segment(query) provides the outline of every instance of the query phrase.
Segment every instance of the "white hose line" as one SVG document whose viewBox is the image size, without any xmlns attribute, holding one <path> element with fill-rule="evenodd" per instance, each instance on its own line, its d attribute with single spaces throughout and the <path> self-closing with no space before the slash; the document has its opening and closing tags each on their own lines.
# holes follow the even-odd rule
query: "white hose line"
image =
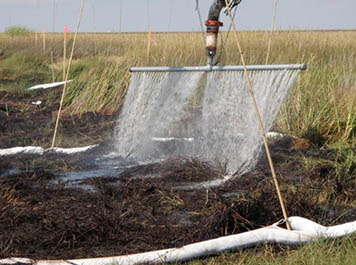
<svg viewBox="0 0 356 265">
<path fill-rule="evenodd" d="M 140 264 L 156 264 L 170 262 L 177 262 L 189 260 L 200 257 L 212 255 L 265 243 L 276 243 L 288 245 L 297 245 L 323 238 L 333 238 L 345 236 L 356 232 L 356 221 L 331 227 L 325 227 L 318 224 L 307 219 L 299 217 L 290 217 L 289 220 L 292 230 L 291 231 L 278 227 L 277 224 L 267 227 L 235 235 L 227 236 L 215 239 L 192 244 L 179 248 L 175 248 L 136 254 L 114 257 L 85 259 L 63 260 L 35 260 L 23 258 L 12 258 L 0 260 L 0 264 L 15 264 L 52 265 L 114 265 L 119 265 L 123 264 L 127 265 Z"/>
<path fill-rule="evenodd" d="M 66 83 L 72 82 L 72 80 L 68 80 L 68 81 L 57 82 L 48 84 L 44 84 L 33 86 L 27 89 L 28 90 L 34 90 L 45 89 L 58 87 L 64 85 Z"/>
<path fill-rule="evenodd" d="M 298 217 L 293 217 L 288 219 L 291 225 L 295 231 L 300 231 L 309 235 L 313 236 L 317 238 L 336 238 L 345 236 L 356 232 L 356 221 L 344 224 L 328 227 L 322 226 L 316 223 L 304 218 Z"/>
<path fill-rule="evenodd" d="M 24 147 L 16 147 L 4 149 L 0 149 L 0 157 L 3 156 L 11 156 L 24 154 L 27 155 L 41 155 L 39 156 L 50 154 L 64 154 L 69 155 L 88 151 L 99 145 L 92 145 L 90 146 L 81 147 L 73 148 L 57 148 L 59 147 L 45 149 L 41 147 L 30 146 Z"/>
</svg>

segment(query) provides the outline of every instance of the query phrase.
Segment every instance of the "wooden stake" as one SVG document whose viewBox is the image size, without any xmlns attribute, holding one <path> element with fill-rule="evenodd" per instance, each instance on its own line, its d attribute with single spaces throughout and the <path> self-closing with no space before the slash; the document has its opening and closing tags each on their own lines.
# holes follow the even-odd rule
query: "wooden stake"
<svg viewBox="0 0 356 265">
<path fill-rule="evenodd" d="M 63 80 L 65 80 L 66 74 L 66 61 L 67 45 L 67 35 L 68 29 L 66 24 L 64 27 L 64 40 L 63 57 Z"/>
<path fill-rule="evenodd" d="M 147 0 L 147 11 L 148 27 L 148 38 L 147 55 L 147 64 L 149 64 L 150 58 L 150 54 L 152 38 L 151 24 L 150 7 L 150 2 L 151 1 Z"/>
<path fill-rule="evenodd" d="M 53 51 L 51 51 L 51 64 L 52 76 L 52 80 L 54 84 L 55 81 L 55 77 L 54 66 Z"/>
<path fill-rule="evenodd" d="M 119 27 L 119 31 L 121 34 L 122 30 L 122 21 L 123 11 L 122 13 L 123 9 L 123 1 L 125 0 L 121 0 L 120 3 L 120 14 Z"/>
<path fill-rule="evenodd" d="M 148 41 L 147 54 L 148 62 L 149 60 L 151 47 L 152 39 L 152 32 L 153 31 L 149 30 L 148 35 Z"/>
<path fill-rule="evenodd" d="M 42 34 L 43 49 L 45 52 L 46 48 L 46 31 L 47 30 L 43 29 Z"/>
<path fill-rule="evenodd" d="M 35 35 L 35 48 L 37 48 L 38 44 L 38 32 L 36 29 L 34 33 Z"/>
</svg>

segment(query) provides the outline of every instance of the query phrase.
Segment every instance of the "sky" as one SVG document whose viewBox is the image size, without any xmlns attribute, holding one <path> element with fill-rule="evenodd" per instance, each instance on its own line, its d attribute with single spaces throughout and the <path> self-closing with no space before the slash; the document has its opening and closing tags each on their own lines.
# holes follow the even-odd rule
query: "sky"
<svg viewBox="0 0 356 265">
<path fill-rule="evenodd" d="M 200 31 L 200 24 L 196 9 L 196 0 L 86 0 L 80 31 L 85 32 L 143 32 L 151 28 L 152 31 Z M 356 29 L 356 0 L 278 0 L 278 6 L 276 18 L 276 28 L 281 30 L 338 29 Z M 74 31 L 79 15 L 81 0 L 0 0 L 0 32 L 4 31 L 7 27 L 17 25 L 25 26 L 34 30 L 52 32 L 62 32 L 65 24 L 69 29 Z M 236 20 L 237 26 L 240 30 L 267 30 L 271 28 L 275 0 L 243 0 L 238 8 Z M 213 0 L 199 0 L 203 21 L 207 16 L 208 10 Z M 223 13 L 221 19 L 227 26 L 230 22 Z M 222 30 L 227 29 L 226 25 Z"/>
</svg>

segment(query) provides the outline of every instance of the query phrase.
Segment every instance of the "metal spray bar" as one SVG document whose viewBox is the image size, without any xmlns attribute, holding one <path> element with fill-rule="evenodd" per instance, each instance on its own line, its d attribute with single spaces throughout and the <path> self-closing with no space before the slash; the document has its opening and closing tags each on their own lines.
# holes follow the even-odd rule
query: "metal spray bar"
<svg viewBox="0 0 356 265">
<path fill-rule="evenodd" d="M 244 67 L 242 65 L 230 66 L 212 66 L 206 65 L 208 66 L 184 66 L 178 67 L 180 66 L 166 67 L 132 67 L 128 70 L 131 72 L 193 72 L 202 71 L 206 72 L 217 71 L 244 71 Z M 284 64 L 282 65 L 248 65 L 247 68 L 248 71 L 277 70 L 307 70 L 307 64 Z"/>
</svg>

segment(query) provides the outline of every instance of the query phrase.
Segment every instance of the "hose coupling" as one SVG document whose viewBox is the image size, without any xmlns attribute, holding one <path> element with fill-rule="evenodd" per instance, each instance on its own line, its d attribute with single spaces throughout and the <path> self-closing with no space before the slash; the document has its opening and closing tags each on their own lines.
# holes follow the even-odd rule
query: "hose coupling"
<svg viewBox="0 0 356 265">
<path fill-rule="evenodd" d="M 207 56 L 215 56 L 217 48 L 218 37 L 219 27 L 223 26 L 223 23 L 217 20 L 207 20 L 205 23 L 205 24 L 207 28 L 206 33 L 207 31 L 206 39 Z"/>
</svg>

